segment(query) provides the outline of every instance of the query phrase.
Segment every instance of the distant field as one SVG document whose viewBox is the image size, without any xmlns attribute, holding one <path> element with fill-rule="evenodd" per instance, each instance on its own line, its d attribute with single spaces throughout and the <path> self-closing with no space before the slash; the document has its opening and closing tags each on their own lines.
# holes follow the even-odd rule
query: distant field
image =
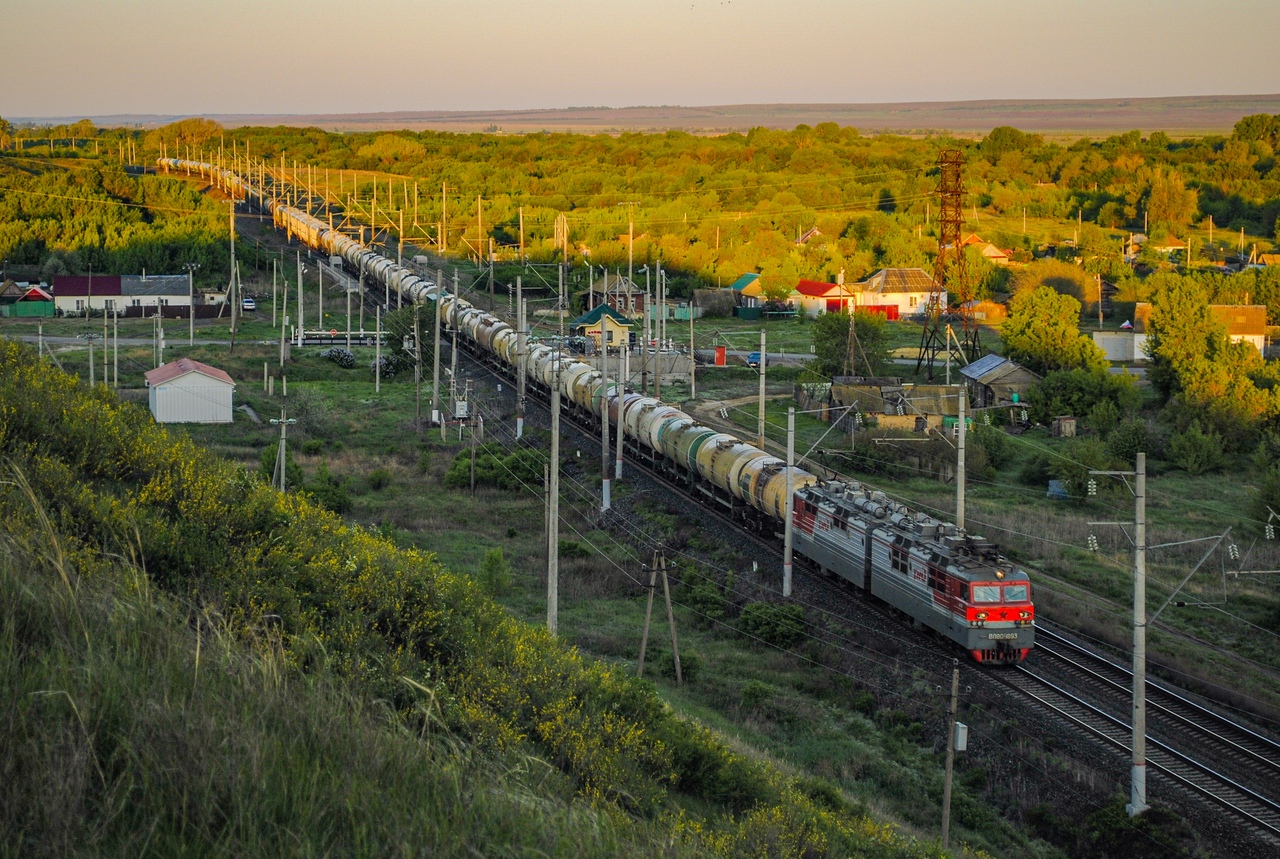
<svg viewBox="0 0 1280 859">
<path fill-rule="evenodd" d="M 1240 117 L 1255 113 L 1280 114 L 1280 94 L 1077 100 L 995 100 L 846 104 L 758 104 L 689 107 L 671 106 L 610 108 L 604 107 L 478 111 L 407 111 L 359 114 L 253 115 L 229 114 L 208 116 L 227 126 L 312 126 L 334 131 L 413 130 L 529 132 L 549 131 L 599 133 L 678 130 L 708 134 L 726 133 L 761 126 L 786 129 L 829 121 L 863 130 L 915 134 L 947 131 L 959 134 L 982 135 L 996 126 L 1007 125 L 1055 136 L 1097 136 L 1136 129 L 1146 132 L 1160 130 L 1175 136 L 1228 132 Z M 183 117 L 147 115 L 91 116 L 97 124 L 159 126 Z M 19 122 L 47 123 L 65 118 L 12 118 Z"/>
</svg>

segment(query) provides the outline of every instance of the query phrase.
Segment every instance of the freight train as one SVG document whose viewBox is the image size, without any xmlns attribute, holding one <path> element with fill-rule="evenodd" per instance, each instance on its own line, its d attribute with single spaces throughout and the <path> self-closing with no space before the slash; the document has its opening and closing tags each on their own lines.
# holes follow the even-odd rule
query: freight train
<svg viewBox="0 0 1280 859">
<path fill-rule="evenodd" d="M 161 169 L 197 174 L 215 181 L 272 218 L 276 226 L 316 250 L 344 259 L 346 265 L 410 302 L 441 301 L 441 313 L 473 352 L 511 376 L 524 371 L 528 385 L 545 395 L 558 386 L 565 409 L 591 421 L 607 420 L 624 431 L 624 442 L 632 456 L 683 484 L 694 497 L 722 506 L 731 516 L 766 533 L 776 533 L 786 521 L 787 492 L 791 490 L 794 550 L 820 572 L 841 578 L 958 645 L 981 663 L 1019 663 L 1034 646 L 1035 615 L 1028 576 L 985 540 L 889 499 L 885 494 L 854 481 L 825 481 L 733 435 L 707 427 L 680 409 L 606 381 L 599 370 L 547 344 L 531 343 L 521 353 L 516 328 L 298 209 L 289 207 L 238 175 L 208 163 L 161 158 Z"/>
</svg>

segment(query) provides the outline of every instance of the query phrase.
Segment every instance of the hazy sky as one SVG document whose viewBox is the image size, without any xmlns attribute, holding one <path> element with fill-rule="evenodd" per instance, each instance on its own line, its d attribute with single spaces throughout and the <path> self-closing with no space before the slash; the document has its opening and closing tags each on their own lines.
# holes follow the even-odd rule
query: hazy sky
<svg viewBox="0 0 1280 859">
<path fill-rule="evenodd" d="M 121 113 L 293 113 L 796 102 L 871 102 L 1006 98 L 1083 98 L 1280 92 L 1280 0 L 1102 2 L 1095 0 L 484 0 L 0 0 L 6 61 L 0 76 L 0 116 L 73 116 Z"/>
</svg>

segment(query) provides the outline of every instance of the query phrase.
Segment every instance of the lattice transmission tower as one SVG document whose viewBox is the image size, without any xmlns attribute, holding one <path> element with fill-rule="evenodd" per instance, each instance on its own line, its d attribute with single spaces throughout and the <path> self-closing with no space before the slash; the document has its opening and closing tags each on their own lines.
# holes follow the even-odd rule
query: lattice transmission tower
<svg viewBox="0 0 1280 859">
<path fill-rule="evenodd" d="M 976 359 L 981 351 L 980 333 L 971 308 L 972 290 L 968 280 L 962 239 L 963 213 L 962 153 L 958 150 L 942 150 L 939 155 L 940 182 L 939 247 L 933 275 L 934 292 L 927 307 L 916 372 L 925 366 L 930 382 L 934 377 L 934 364 L 939 355 L 947 352 L 966 363 Z M 949 292 L 956 296 L 958 306 L 954 312 L 962 320 L 963 338 L 949 337 L 947 319 L 952 313 L 947 297 Z"/>
</svg>

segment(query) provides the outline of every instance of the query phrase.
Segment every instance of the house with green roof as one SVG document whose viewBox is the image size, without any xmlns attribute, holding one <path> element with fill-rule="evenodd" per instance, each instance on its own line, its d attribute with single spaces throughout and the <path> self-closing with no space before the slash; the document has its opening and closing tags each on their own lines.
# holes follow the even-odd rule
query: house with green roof
<svg viewBox="0 0 1280 859">
<path fill-rule="evenodd" d="M 630 343 L 632 326 L 636 324 L 607 304 L 600 304 L 569 323 L 570 330 L 573 334 L 590 338 L 598 351 L 602 349 L 602 342 L 612 349 L 617 349 Z"/>
</svg>

